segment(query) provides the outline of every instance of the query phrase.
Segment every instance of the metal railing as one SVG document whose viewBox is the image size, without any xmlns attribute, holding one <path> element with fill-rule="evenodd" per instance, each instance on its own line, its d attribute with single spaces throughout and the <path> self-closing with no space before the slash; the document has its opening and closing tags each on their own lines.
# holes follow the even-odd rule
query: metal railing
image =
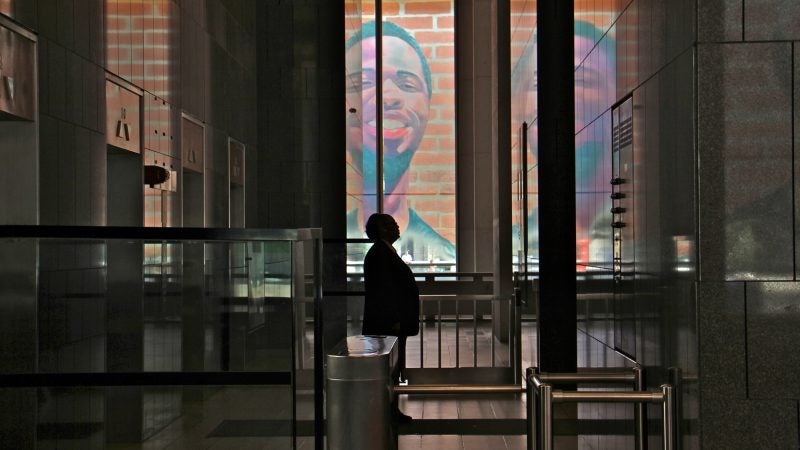
<svg viewBox="0 0 800 450">
<path fill-rule="evenodd" d="M 493 293 L 493 274 L 488 272 L 427 271 L 414 273 L 420 292 L 420 335 L 409 338 L 408 345 L 407 374 L 414 385 L 463 386 L 483 384 L 489 388 L 499 385 L 512 384 L 522 386 L 522 371 L 519 314 L 514 298 L 496 298 Z M 326 297 L 337 296 L 364 297 L 363 273 L 348 272 L 344 284 L 324 291 Z M 351 312 L 352 321 L 349 326 L 356 330 L 360 329 L 360 309 L 356 306 Z M 325 243 L 331 245 L 361 243 L 358 239 L 325 239 Z M 356 267 L 359 263 L 349 263 L 348 267 Z"/>
<path fill-rule="evenodd" d="M 627 372 L 600 372 L 585 371 L 574 373 L 540 373 L 536 367 L 526 369 L 527 397 L 527 416 L 528 436 L 527 449 L 532 450 L 553 450 L 553 403 L 636 403 L 635 423 L 635 441 L 637 450 L 646 450 L 646 424 L 645 403 L 662 404 L 663 450 L 673 450 L 675 445 L 675 398 L 673 385 L 661 384 L 661 391 L 647 392 L 643 390 L 643 374 L 640 368 L 636 367 Z M 573 385 L 584 383 L 599 384 L 628 383 L 634 386 L 635 391 L 576 391 L 554 390 L 555 385 Z"/>
</svg>

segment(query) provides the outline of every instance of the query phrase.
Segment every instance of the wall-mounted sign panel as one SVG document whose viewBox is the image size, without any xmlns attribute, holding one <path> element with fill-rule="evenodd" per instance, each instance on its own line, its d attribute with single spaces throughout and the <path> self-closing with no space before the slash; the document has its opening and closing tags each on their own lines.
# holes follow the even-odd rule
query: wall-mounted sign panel
<svg viewBox="0 0 800 450">
<path fill-rule="evenodd" d="M 0 120 L 34 120 L 36 75 L 35 67 L 36 51 L 36 45 L 34 41 L 0 24 Z"/>
<path fill-rule="evenodd" d="M 184 169 L 198 173 L 203 173 L 204 161 L 204 127 L 200 123 L 183 116 L 182 121 L 181 152 Z"/>
<path fill-rule="evenodd" d="M 229 139 L 229 155 L 230 177 L 230 184 L 233 185 L 244 186 L 245 182 L 245 163 L 244 159 L 245 151 L 245 145 L 232 139 Z"/>
<path fill-rule="evenodd" d="M 107 144 L 136 153 L 141 153 L 141 96 L 107 79 L 106 84 L 107 124 Z"/>
</svg>

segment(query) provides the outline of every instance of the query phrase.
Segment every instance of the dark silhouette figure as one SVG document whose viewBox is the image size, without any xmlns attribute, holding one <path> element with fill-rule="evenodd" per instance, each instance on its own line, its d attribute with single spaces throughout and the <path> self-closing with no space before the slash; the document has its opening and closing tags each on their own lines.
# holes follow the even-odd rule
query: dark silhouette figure
<svg viewBox="0 0 800 450">
<path fill-rule="evenodd" d="M 398 366 L 400 379 L 404 379 L 406 340 L 407 336 L 417 335 L 419 331 L 419 291 L 411 270 L 398 254 L 392 245 L 399 237 L 399 227 L 391 215 L 375 213 L 369 217 L 366 224 L 366 234 L 374 243 L 367 253 L 364 262 L 365 296 L 364 316 L 362 330 L 363 335 L 390 335 L 398 337 Z M 397 407 L 395 398 L 394 415 L 399 422 L 409 422 L 411 418 L 401 413 Z"/>
</svg>

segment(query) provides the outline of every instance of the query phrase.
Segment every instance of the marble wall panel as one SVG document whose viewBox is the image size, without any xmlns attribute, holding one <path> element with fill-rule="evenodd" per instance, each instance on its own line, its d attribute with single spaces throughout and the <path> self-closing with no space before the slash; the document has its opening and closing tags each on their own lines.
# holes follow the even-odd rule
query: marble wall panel
<svg viewBox="0 0 800 450">
<path fill-rule="evenodd" d="M 750 44 L 703 44 L 698 47 L 698 117 L 701 277 L 707 280 L 736 279 L 759 279 L 763 280 L 792 279 L 794 270 L 792 225 L 791 58 L 791 45 L 787 43 L 754 43 Z"/>
<path fill-rule="evenodd" d="M 800 23 L 796 20 L 800 13 L 800 3 L 790 0 L 746 0 L 744 4 L 744 40 L 751 41 L 796 40 L 800 39 Z"/>
<path fill-rule="evenodd" d="M 745 318 L 745 306 L 744 301 L 745 287 L 743 282 L 705 282 L 698 286 L 697 296 L 700 386 L 702 398 L 706 400 L 719 399 L 717 400 L 732 399 L 744 400 L 746 396 L 747 374 Z"/>
<path fill-rule="evenodd" d="M 750 398 L 763 399 L 788 398 L 800 399 L 800 378 L 797 373 L 800 362 L 800 353 L 796 351 L 800 336 L 800 284 L 793 282 L 747 282 L 746 296 L 747 368 Z"/>
<path fill-rule="evenodd" d="M 797 402 L 788 400 L 775 401 L 771 400 L 734 400 L 723 398 L 704 399 L 701 408 L 701 415 L 704 426 L 702 432 L 701 448 L 712 450 L 724 450 L 739 449 L 744 450 L 760 448 L 791 449 L 798 447 Z"/>
<path fill-rule="evenodd" d="M 698 41 L 705 42 L 740 41 L 743 37 L 743 23 L 742 19 L 743 11 L 743 0 L 698 0 Z"/>
</svg>

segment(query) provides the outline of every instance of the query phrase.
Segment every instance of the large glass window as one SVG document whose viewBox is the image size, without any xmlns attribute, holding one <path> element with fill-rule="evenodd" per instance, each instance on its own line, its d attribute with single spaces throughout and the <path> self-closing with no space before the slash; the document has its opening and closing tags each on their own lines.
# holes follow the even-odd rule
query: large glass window
<svg viewBox="0 0 800 450">
<path fill-rule="evenodd" d="M 400 226 L 401 239 L 394 246 L 415 271 L 454 270 L 456 257 L 455 146 L 455 69 L 454 2 L 420 2 L 411 0 L 386 2 L 347 0 L 346 5 L 346 23 L 347 205 L 347 232 L 349 238 L 364 238 L 364 224 L 371 213 L 380 212 L 392 215 Z M 364 248 L 349 252 L 348 261 L 355 272 L 363 260 Z M 380 54 L 375 36 L 382 36 Z"/>
<path fill-rule="evenodd" d="M 610 108 L 616 98 L 616 29 L 613 24 L 616 16 L 614 5 L 608 2 L 576 3 L 574 28 L 576 165 L 576 241 L 577 269 L 583 271 L 604 268 L 611 257 L 610 234 L 611 215 L 610 186 Z M 527 260 L 529 271 L 538 270 L 538 217 L 537 142 L 538 128 L 536 34 L 536 0 L 511 2 L 511 66 L 512 152 L 514 201 L 513 214 L 514 257 L 520 271 L 525 267 L 521 265 L 522 258 Z"/>
</svg>

